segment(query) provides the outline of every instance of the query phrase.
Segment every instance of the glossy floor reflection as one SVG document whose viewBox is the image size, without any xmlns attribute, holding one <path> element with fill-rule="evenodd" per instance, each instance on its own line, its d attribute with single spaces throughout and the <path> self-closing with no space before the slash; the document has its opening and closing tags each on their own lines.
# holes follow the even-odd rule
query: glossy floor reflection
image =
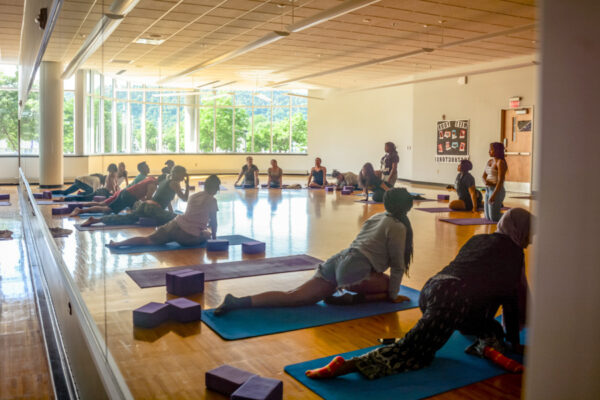
<svg viewBox="0 0 600 400">
<path fill-rule="evenodd" d="M 240 246 L 232 246 L 226 253 L 208 253 L 203 249 L 113 256 L 104 245 L 110 241 L 151 233 L 153 228 L 76 232 L 66 238 L 56 239 L 67 266 L 135 397 L 140 398 L 223 398 L 204 391 L 204 371 L 226 363 L 264 375 L 284 380 L 285 398 L 313 398 L 317 397 L 283 372 L 283 365 L 374 345 L 378 337 L 401 336 L 419 319 L 420 311 L 412 310 L 297 331 L 233 342 L 225 342 L 204 325 L 168 323 L 153 330 L 134 329 L 132 325 L 132 310 L 150 301 L 163 302 L 167 297 L 164 287 L 141 289 L 124 273 L 129 269 L 180 266 L 201 263 L 214 263 L 245 259 Z M 317 190 L 239 190 L 232 187 L 233 177 L 222 177 L 227 189 L 218 194 L 219 212 L 219 234 L 241 234 L 267 243 L 266 254 L 251 257 L 264 257 L 305 254 L 324 259 L 344 248 L 351 242 L 365 219 L 383 210 L 383 205 L 368 205 L 356 203 L 362 198 Z M 433 214 L 412 210 L 409 215 L 415 232 L 415 254 L 410 276 L 402 283 L 419 290 L 429 277 L 444 267 L 454 257 L 460 246 L 474 234 L 492 232 L 496 226 L 456 226 L 438 221 L 449 213 Z M 296 272 L 207 283 L 205 293 L 191 298 L 209 309 L 218 305 L 227 292 L 246 295 L 272 289 L 291 289 L 309 278 L 313 272 Z M 520 394 L 520 377 L 504 376 L 452 392 L 456 394 L 465 393 L 474 398 L 491 397 L 518 398 Z M 50 206 L 42 206 L 48 225 L 70 228 L 81 220 L 51 215 Z M 411 191 L 417 191 L 432 199 L 446 190 L 435 187 L 410 186 Z M 530 200 L 507 199 L 506 205 L 530 207 Z M 305 183 L 305 177 L 287 177 L 286 183 Z M 443 206 L 442 202 L 427 202 L 421 206 Z M 175 202 L 175 208 L 185 210 L 185 202 Z M 471 215 L 467 213 L 450 213 L 457 217 Z M 443 394 L 441 398 L 452 398 L 452 394 Z"/>
</svg>

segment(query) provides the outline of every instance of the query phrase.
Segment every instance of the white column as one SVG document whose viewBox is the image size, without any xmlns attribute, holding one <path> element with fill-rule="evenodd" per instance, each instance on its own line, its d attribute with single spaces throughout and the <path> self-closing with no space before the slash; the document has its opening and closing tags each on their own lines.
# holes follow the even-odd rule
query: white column
<svg viewBox="0 0 600 400">
<path fill-rule="evenodd" d="M 64 100 L 63 87 L 63 82 L 60 78 L 62 71 L 62 64 L 57 62 L 42 62 L 40 72 L 39 82 L 40 88 L 40 129 L 39 152 L 40 187 L 57 187 L 63 185 L 63 104 Z"/>
<path fill-rule="evenodd" d="M 598 182 L 598 166 L 600 143 L 598 131 L 598 107 L 600 103 L 600 23 L 600 3 L 596 0 L 544 0 L 541 4 L 540 130 L 540 138 L 535 149 L 539 154 L 536 178 L 539 183 L 539 202 L 534 210 L 537 215 L 536 235 L 534 241 L 533 297 L 530 309 L 525 399 L 599 399 L 600 393 L 600 247 L 598 243 L 600 222 L 600 186 Z"/>
<path fill-rule="evenodd" d="M 184 146 L 185 152 L 198 152 L 198 141 L 196 140 L 198 136 L 198 125 L 196 107 L 196 96 L 185 96 L 185 104 L 184 127 Z"/>
<path fill-rule="evenodd" d="M 75 75 L 74 111 L 74 139 L 75 155 L 79 156 L 85 154 L 85 86 L 86 70 L 78 70 Z"/>
</svg>

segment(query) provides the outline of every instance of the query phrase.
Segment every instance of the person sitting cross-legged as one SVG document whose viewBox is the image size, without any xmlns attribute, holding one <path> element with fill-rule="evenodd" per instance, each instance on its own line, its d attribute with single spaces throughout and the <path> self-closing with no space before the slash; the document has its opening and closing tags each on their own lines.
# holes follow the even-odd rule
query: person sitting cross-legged
<svg viewBox="0 0 600 400">
<path fill-rule="evenodd" d="M 133 246 L 156 245 L 172 242 L 176 242 L 183 246 L 190 246 L 200 244 L 211 238 L 216 239 L 217 229 L 217 219 L 216 217 L 218 209 L 217 202 L 214 196 L 218 192 L 221 181 L 216 175 L 211 175 L 206 180 L 204 186 L 204 191 L 196 193 L 190 196 L 185 213 L 177 217 L 159 228 L 149 236 L 140 236 L 117 242 L 111 241 L 108 246 L 110 247 Z M 206 228 L 210 226 L 210 230 Z"/>
</svg>

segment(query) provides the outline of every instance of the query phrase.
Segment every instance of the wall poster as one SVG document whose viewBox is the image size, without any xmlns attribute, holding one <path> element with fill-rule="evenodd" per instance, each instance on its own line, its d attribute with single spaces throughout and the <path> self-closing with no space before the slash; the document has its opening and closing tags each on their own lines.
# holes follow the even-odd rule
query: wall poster
<svg viewBox="0 0 600 400">
<path fill-rule="evenodd" d="M 454 120 L 452 121 L 438 121 L 437 126 L 436 135 L 437 139 L 436 144 L 436 162 L 447 163 L 459 163 L 461 160 L 469 158 L 468 140 L 470 125 L 470 120 Z"/>
</svg>

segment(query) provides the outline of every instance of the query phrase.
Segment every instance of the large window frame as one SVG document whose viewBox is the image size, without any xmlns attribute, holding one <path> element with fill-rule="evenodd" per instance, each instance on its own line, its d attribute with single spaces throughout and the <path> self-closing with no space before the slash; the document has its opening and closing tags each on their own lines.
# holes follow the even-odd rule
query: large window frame
<svg viewBox="0 0 600 400">
<path fill-rule="evenodd" d="M 198 94 L 191 96 L 184 96 L 180 88 L 153 87 L 145 84 L 139 85 L 107 77 L 95 71 L 88 71 L 86 75 L 85 95 L 86 141 L 88 145 L 86 150 L 87 154 L 141 154 L 173 154 L 307 154 L 306 127 L 308 102 L 306 98 L 287 96 L 287 92 L 272 90 L 241 91 L 203 90 Z M 163 142 L 167 124 L 163 121 L 165 108 L 173 107 L 177 110 L 173 123 L 175 127 L 175 149 L 165 149 Z M 127 146 L 118 151 L 117 144 L 117 103 L 121 104 L 125 103 L 127 117 L 122 119 L 124 126 L 119 127 L 127 136 Z M 294 110 L 300 110 L 304 123 L 302 129 L 303 143 L 294 147 L 293 133 Z M 287 147 L 283 149 L 274 143 L 274 123 L 287 124 Z M 266 121 L 269 137 L 266 145 L 264 138 L 261 146 L 256 141 L 258 127 L 254 125 L 260 115 L 267 115 L 267 121 L 262 120 L 263 135 Z M 248 118 L 249 132 L 236 137 L 236 115 L 238 120 L 242 118 Z M 109 151 L 104 145 L 106 131 L 104 123 L 111 122 L 111 145 Z M 218 132 L 223 133 L 222 129 L 228 135 L 231 128 L 231 145 L 218 140 Z M 201 133 L 200 126 L 202 117 L 209 118 L 212 111 L 212 133 L 210 129 L 210 119 Z M 276 111 L 285 111 L 288 120 L 274 121 L 274 115 L 283 114 Z M 112 115 L 109 119 L 105 118 L 105 102 L 110 102 L 110 111 Z M 141 135 L 138 146 L 134 146 L 134 137 L 136 131 Z M 187 137 L 182 146 L 180 137 L 182 132 L 188 133 Z M 306 91 L 295 91 L 298 95 L 307 95 Z M 132 105 L 136 105 L 135 119 L 132 111 Z M 155 145 L 148 148 L 151 139 Z M 152 111 L 152 118 L 147 112 Z M 171 112 L 171 119 L 176 113 Z M 241 150 L 240 141 L 244 142 Z M 110 88 L 107 94 L 106 86 Z M 182 113 L 187 117 L 182 119 Z"/>
</svg>

